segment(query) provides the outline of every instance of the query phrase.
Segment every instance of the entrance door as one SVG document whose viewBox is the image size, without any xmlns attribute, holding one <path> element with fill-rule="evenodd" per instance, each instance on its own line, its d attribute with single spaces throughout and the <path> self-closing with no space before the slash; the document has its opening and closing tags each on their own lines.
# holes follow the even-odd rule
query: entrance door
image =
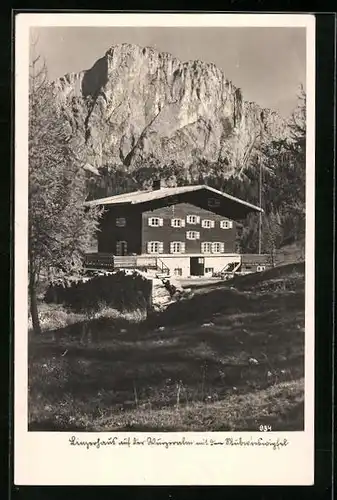
<svg viewBox="0 0 337 500">
<path fill-rule="evenodd" d="M 202 257 L 191 257 L 190 260 L 190 275 L 193 276 L 204 276 L 204 258 Z"/>
</svg>

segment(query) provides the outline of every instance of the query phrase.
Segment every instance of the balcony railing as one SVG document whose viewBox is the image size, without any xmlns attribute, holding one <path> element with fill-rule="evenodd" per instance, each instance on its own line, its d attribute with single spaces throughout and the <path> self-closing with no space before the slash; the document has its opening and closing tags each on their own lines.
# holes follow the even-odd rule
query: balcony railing
<svg viewBox="0 0 337 500">
<path fill-rule="evenodd" d="M 113 270 L 114 268 L 114 257 L 112 254 L 102 253 L 92 253 L 90 254 L 86 254 L 84 258 L 84 267 L 88 269 L 96 269 Z"/>
<path fill-rule="evenodd" d="M 157 269 L 163 272 L 167 266 L 163 263 L 158 262 L 159 259 L 155 256 L 116 256 L 112 254 L 100 253 L 93 254 L 85 254 L 85 267 L 88 269 L 102 269 L 106 270 L 127 269 Z"/>
</svg>

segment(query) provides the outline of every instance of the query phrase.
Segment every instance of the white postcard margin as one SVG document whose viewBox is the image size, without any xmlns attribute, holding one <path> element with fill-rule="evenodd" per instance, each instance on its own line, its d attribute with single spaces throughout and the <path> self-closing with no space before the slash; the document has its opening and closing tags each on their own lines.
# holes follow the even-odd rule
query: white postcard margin
<svg viewBox="0 0 337 500">
<path fill-rule="evenodd" d="M 313 15 L 257 14 L 38 14 L 19 13 L 15 19 L 15 181 L 14 260 L 15 276 L 14 305 L 14 352 L 15 360 L 14 385 L 14 485 L 311 485 L 314 481 L 314 324 L 315 312 L 314 281 L 315 247 L 314 235 L 315 211 L 315 19 Z M 305 27 L 307 35 L 307 154 L 306 177 L 306 260 L 305 311 L 305 428 L 304 432 L 232 433 L 223 432 L 209 433 L 149 433 L 145 435 L 167 440 L 201 440 L 206 438 L 218 441 L 228 438 L 247 440 L 288 440 L 288 445 L 275 450 L 270 446 L 145 446 L 105 446 L 97 447 L 69 446 L 69 440 L 73 434 L 81 440 L 110 440 L 116 435 L 120 441 L 125 437 L 144 439 L 144 433 L 79 433 L 57 432 L 28 432 L 27 381 L 27 303 L 28 194 L 28 79 L 29 57 L 29 28 L 38 26 L 182 26 L 226 26 Z"/>
</svg>

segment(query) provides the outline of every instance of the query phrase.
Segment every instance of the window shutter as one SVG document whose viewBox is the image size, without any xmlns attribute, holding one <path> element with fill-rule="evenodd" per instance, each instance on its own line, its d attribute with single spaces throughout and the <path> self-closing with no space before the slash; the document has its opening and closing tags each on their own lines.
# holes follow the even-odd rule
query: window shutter
<svg viewBox="0 0 337 500">
<path fill-rule="evenodd" d="M 229 228 L 233 228 L 233 222 L 231 221 L 230 220 L 228 224 Z"/>
<path fill-rule="evenodd" d="M 159 218 L 159 226 L 163 226 L 163 218 Z"/>
<path fill-rule="evenodd" d="M 171 219 L 171 227 L 175 227 L 174 224 L 174 219 Z"/>
<path fill-rule="evenodd" d="M 181 252 L 184 253 L 185 253 L 185 242 L 181 242 Z"/>
<path fill-rule="evenodd" d="M 170 253 L 173 253 L 174 247 L 174 243 L 172 242 L 170 242 Z"/>
<path fill-rule="evenodd" d="M 196 232 L 196 239 L 200 239 L 200 233 L 198 232 Z"/>
<path fill-rule="evenodd" d="M 221 243 L 220 248 L 221 253 L 224 253 L 225 249 L 225 244 L 223 243 Z"/>
<path fill-rule="evenodd" d="M 163 253 L 163 242 L 159 242 L 159 253 Z"/>
<path fill-rule="evenodd" d="M 185 219 L 181 219 L 181 226 L 184 227 L 185 227 Z"/>
<path fill-rule="evenodd" d="M 215 226 L 215 222 L 213 219 L 211 222 L 211 227 L 214 228 Z"/>
<path fill-rule="evenodd" d="M 198 225 L 200 222 L 200 216 L 196 216 L 196 221 Z"/>
<path fill-rule="evenodd" d="M 148 242 L 147 245 L 147 253 L 151 253 L 151 242 Z"/>
</svg>

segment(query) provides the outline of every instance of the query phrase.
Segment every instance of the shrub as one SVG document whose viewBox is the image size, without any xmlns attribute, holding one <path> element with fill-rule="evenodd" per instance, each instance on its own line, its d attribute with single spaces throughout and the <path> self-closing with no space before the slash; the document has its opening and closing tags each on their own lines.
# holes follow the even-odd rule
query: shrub
<svg viewBox="0 0 337 500">
<path fill-rule="evenodd" d="M 111 307 L 121 311 L 131 311 L 137 308 L 145 308 L 151 292 L 151 282 L 138 274 L 136 272 L 130 275 L 120 271 L 110 275 L 93 277 L 87 281 L 82 280 L 66 285 L 51 285 L 44 296 L 47 303 L 61 303 L 66 307 L 75 312 L 84 312 L 88 315 L 92 315 L 105 306 Z"/>
</svg>

